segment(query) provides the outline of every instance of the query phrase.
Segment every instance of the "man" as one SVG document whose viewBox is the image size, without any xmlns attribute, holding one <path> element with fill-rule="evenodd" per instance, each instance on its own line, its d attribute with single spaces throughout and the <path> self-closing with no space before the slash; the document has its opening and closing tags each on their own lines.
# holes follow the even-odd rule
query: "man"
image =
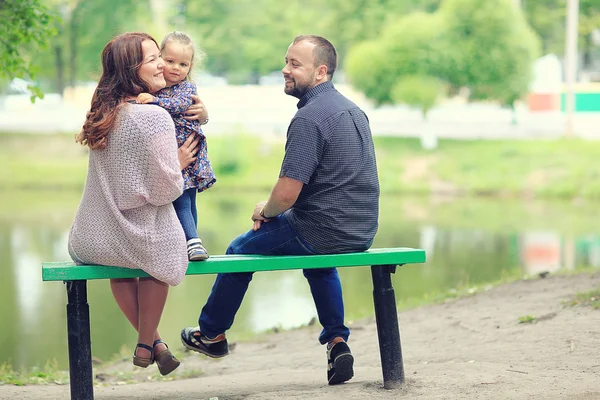
<svg viewBox="0 0 600 400">
<path fill-rule="evenodd" d="M 297 36 L 287 50 L 283 73 L 285 80 L 285 93 L 298 98 L 298 111 L 289 125 L 284 157 L 279 177 L 268 200 L 257 204 L 252 215 L 253 229 L 235 238 L 227 250 L 227 254 L 305 255 L 364 251 L 370 247 L 378 227 L 379 187 L 374 148 L 367 117 L 357 106 L 339 93 L 331 82 L 337 63 L 336 51 L 330 41 L 318 36 Z M 347 344 L 349 329 L 345 326 L 341 284 L 336 268 L 303 270 L 311 289 L 320 322 L 323 327 L 319 340 L 321 344 L 327 344 L 328 366 L 328 384 L 339 384 L 353 377 L 353 357 Z M 225 333 L 232 325 L 253 273 L 218 274 L 209 298 L 200 315 L 198 328 L 183 328 L 181 336 L 184 347 L 215 358 L 229 354 Z"/>
</svg>

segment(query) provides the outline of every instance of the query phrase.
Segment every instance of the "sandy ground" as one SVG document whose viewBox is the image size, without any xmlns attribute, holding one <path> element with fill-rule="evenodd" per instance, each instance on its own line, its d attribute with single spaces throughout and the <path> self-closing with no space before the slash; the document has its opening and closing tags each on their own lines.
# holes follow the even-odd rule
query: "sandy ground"
<svg viewBox="0 0 600 400">
<path fill-rule="evenodd" d="M 600 288 L 600 273 L 530 279 L 504 285 L 460 299 L 399 313 L 406 381 L 401 389 L 393 391 L 383 390 L 375 323 L 372 319 L 352 324 L 351 347 L 355 356 L 355 377 L 343 385 L 328 387 L 325 377 L 325 349 L 316 343 L 318 326 L 264 336 L 254 341 L 237 343 L 230 356 L 216 361 L 194 353 L 186 353 L 176 375 L 183 376 L 201 368 L 202 377 L 180 380 L 122 385 L 116 384 L 95 387 L 95 399 L 153 399 L 157 400 L 200 399 L 397 399 L 600 399 L 600 311 L 584 305 L 571 306 L 565 304 L 577 293 Z M 22 387 L 0 386 L 0 398 L 30 400 L 69 399 L 69 386 L 48 385 Z M 138 379 L 143 380 L 157 371 L 134 369 L 128 360 L 111 367 L 140 372 Z M 536 317 L 537 323 L 520 324 L 518 318 L 528 315 Z M 106 371 L 94 371 L 100 380 Z"/>
</svg>

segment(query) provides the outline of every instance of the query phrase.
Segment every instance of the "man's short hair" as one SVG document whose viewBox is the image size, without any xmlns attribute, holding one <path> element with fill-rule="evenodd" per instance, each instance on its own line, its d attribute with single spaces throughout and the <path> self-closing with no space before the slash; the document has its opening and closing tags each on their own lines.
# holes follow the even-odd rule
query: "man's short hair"
<svg viewBox="0 0 600 400">
<path fill-rule="evenodd" d="M 303 41 L 307 41 L 314 44 L 315 48 L 313 52 L 314 58 L 314 66 L 317 67 L 321 65 L 327 65 L 327 75 L 329 80 L 332 80 L 335 71 L 337 67 L 337 53 L 332 43 L 323 37 L 315 35 L 299 35 L 294 39 L 293 44 Z"/>
</svg>

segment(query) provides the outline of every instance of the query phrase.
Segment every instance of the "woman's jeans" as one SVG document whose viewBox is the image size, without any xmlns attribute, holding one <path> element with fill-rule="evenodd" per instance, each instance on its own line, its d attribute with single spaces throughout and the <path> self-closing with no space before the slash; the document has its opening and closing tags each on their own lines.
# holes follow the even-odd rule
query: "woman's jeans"
<svg viewBox="0 0 600 400">
<path fill-rule="evenodd" d="M 212 338 L 223 333 L 231 327 L 253 275 L 250 271 L 249 273 L 234 273 L 218 274 L 207 302 L 203 308 L 199 320 L 200 331 L 208 337 Z M 227 250 L 227 254 L 293 255 L 313 255 L 317 252 L 302 239 L 288 222 L 284 215 L 280 215 L 267 222 L 262 223 L 260 229 L 255 232 L 251 230 L 235 238 Z M 323 328 L 319 338 L 320 343 L 324 344 L 339 336 L 347 341 L 349 334 L 349 330 L 344 324 L 344 312 L 341 283 L 336 268 L 327 268 L 325 269 L 304 269 L 303 273 L 308 280 L 320 322 Z"/>
<path fill-rule="evenodd" d="M 173 205 L 179 220 L 183 228 L 185 235 L 187 241 L 193 238 L 198 238 L 197 227 L 197 217 L 196 198 L 197 188 L 185 189 L 182 195 L 173 202 Z"/>
</svg>

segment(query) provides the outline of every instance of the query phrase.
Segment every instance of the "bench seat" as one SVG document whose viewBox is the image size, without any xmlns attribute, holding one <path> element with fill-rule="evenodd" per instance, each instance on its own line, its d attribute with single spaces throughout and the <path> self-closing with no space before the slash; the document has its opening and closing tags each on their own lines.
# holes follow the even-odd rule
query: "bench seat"
<svg viewBox="0 0 600 400">
<path fill-rule="evenodd" d="M 220 255 L 211 256 L 208 260 L 189 263 L 186 275 L 193 275 L 321 268 L 371 266 L 375 314 L 382 366 L 384 388 L 392 390 L 404 382 L 404 373 L 394 290 L 392 285 L 391 274 L 396 272 L 396 267 L 406 264 L 426 262 L 425 250 L 406 248 L 380 248 L 357 253 L 299 256 Z M 146 277 L 146 273 L 140 270 L 109 266 L 93 265 L 76 265 L 71 262 L 43 262 L 42 267 L 42 281 L 65 281 L 67 291 L 67 325 L 71 400 L 93 400 L 93 382 L 90 332 L 89 307 L 87 300 L 87 280 Z"/>
</svg>

